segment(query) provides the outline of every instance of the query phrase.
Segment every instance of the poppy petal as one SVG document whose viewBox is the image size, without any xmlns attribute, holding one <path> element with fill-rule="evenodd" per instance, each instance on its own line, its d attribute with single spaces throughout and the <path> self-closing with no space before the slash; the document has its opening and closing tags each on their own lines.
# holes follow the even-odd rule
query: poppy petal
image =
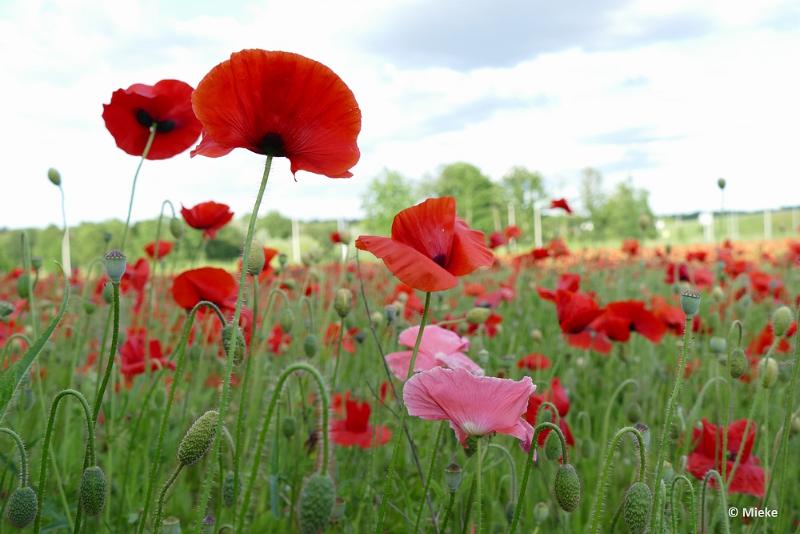
<svg viewBox="0 0 800 534">
<path fill-rule="evenodd" d="M 462 276 L 470 273 L 481 267 L 490 267 L 494 262 L 494 256 L 490 249 L 485 246 L 483 232 L 470 229 L 462 220 L 457 219 L 455 224 L 452 245 L 446 270 L 457 276 Z"/>
<path fill-rule="evenodd" d="M 366 250 L 382 260 L 388 269 L 405 284 L 419 290 L 429 292 L 449 289 L 457 285 L 458 279 L 429 258 L 412 247 L 385 237 L 373 236 L 361 236 L 356 241 L 356 247 L 362 250 Z"/>
<path fill-rule="evenodd" d="M 421 203 L 401 211 L 394 218 L 391 231 L 391 239 L 411 247 L 432 260 L 439 265 L 446 266 L 453 242 L 456 213 L 455 199 L 451 197 L 429 199 Z"/>
</svg>

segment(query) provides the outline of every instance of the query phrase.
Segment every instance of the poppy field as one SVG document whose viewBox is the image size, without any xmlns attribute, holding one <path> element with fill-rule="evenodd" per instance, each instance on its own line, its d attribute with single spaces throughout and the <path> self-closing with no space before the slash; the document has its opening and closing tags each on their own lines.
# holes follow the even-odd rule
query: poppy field
<svg viewBox="0 0 800 534">
<path fill-rule="evenodd" d="M 23 231 L 14 268 L 0 272 L 0 532 L 164 533 L 317 533 L 800 532 L 800 334 L 800 239 L 708 243 L 676 247 L 631 239 L 614 248 L 571 248 L 567 236 L 533 248 L 514 224 L 487 235 L 473 228 L 452 196 L 427 198 L 396 213 L 388 235 L 368 235 L 356 226 L 331 233 L 326 254 L 307 254 L 297 264 L 253 236 L 258 215 L 270 203 L 269 180 L 274 161 L 288 159 L 292 176 L 300 170 L 327 177 L 332 188 L 358 163 L 362 110 L 348 84 L 327 66 L 299 54 L 252 49 L 234 53 L 192 84 L 170 79 L 118 89 L 103 106 L 102 121 L 123 156 L 136 162 L 124 232 L 108 236 L 106 254 L 81 264 L 72 263 L 66 220 L 60 257 L 40 257 Z M 209 261 L 202 247 L 235 217 L 223 198 L 177 209 L 166 200 L 154 235 L 143 249 L 129 244 L 136 185 L 159 160 L 192 155 L 195 166 L 238 149 L 253 153 L 253 210 L 238 260 L 225 265 Z M 571 215 L 570 199 L 552 198 L 548 208 Z M 61 174 L 52 168 L 46 176 L 63 194 Z M 186 254 L 189 238 L 203 245 Z"/>
</svg>

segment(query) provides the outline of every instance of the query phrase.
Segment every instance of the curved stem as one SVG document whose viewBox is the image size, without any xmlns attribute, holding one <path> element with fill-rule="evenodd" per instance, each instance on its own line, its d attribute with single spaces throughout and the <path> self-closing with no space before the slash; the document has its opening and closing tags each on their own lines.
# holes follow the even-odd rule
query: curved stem
<svg viewBox="0 0 800 534">
<path fill-rule="evenodd" d="M 690 523 L 691 525 L 690 530 L 694 532 L 696 529 L 696 509 L 694 489 L 691 481 L 684 475 L 676 475 L 671 482 L 670 497 L 670 505 L 672 520 L 672 532 L 675 533 L 679 532 L 678 528 L 679 522 L 679 517 L 677 513 L 678 505 L 676 501 L 677 489 L 677 483 L 681 481 L 685 483 L 689 491 Z"/>
<path fill-rule="evenodd" d="M 622 394 L 626 387 L 633 385 L 638 390 L 638 382 L 631 378 L 629 378 L 620 383 L 611 395 L 605 412 L 600 443 L 607 444 L 609 425 L 610 427 L 610 419 L 618 397 Z"/>
<path fill-rule="evenodd" d="M 494 443 L 490 443 L 487 449 L 495 449 L 501 451 L 509 466 L 510 478 L 510 488 L 511 504 L 516 506 L 517 490 L 516 466 L 513 459 L 513 458 L 509 452 L 505 447 Z"/>
<path fill-rule="evenodd" d="M 727 491 L 724 483 L 718 471 L 711 469 L 706 474 L 703 479 L 702 484 L 701 503 L 700 507 L 701 511 L 700 525 L 700 529 L 704 531 L 705 524 L 706 490 L 709 485 L 709 479 L 714 478 L 719 486 L 720 506 L 722 510 L 721 516 L 723 517 L 723 533 L 730 534 L 730 528 L 728 518 Z"/>
<path fill-rule="evenodd" d="M 129 229 L 133 203 L 134 199 L 137 182 L 140 170 L 144 161 L 147 157 L 152 146 L 156 132 L 157 124 L 150 125 L 150 132 L 134 175 L 132 185 L 127 216 L 120 247 L 120 251 L 124 253 Z"/>
<path fill-rule="evenodd" d="M 24 487 L 28 486 L 28 459 L 24 443 L 18 434 L 14 431 L 5 427 L 0 428 L 0 433 L 8 434 L 15 442 L 17 447 L 20 458 L 19 466 L 19 475 L 20 487 Z"/>
<path fill-rule="evenodd" d="M 304 362 L 300 362 L 288 366 L 279 376 L 268 406 L 259 434 L 249 478 L 243 496 L 243 500 L 238 519 L 236 531 L 241 531 L 249 505 L 254 484 L 257 477 L 266 436 L 272 416 L 283 388 L 288 378 L 296 371 L 304 371 L 310 374 L 317 385 L 321 408 L 320 412 L 322 451 L 322 456 L 318 472 L 323 473 L 328 470 L 329 456 L 329 393 L 322 376 L 316 368 Z"/>
<path fill-rule="evenodd" d="M 176 469 L 172 473 L 165 483 L 160 492 L 158 499 L 155 515 L 155 522 L 153 528 L 154 534 L 159 534 L 161 530 L 162 524 L 161 518 L 163 513 L 163 507 L 166 500 L 166 494 L 179 475 L 184 465 L 179 463 Z"/>
</svg>

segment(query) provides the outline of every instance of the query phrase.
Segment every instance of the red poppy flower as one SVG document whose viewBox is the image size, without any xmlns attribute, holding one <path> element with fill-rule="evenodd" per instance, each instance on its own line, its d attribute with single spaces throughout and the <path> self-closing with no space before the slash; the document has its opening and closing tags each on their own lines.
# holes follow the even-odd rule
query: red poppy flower
<svg viewBox="0 0 800 534">
<path fill-rule="evenodd" d="M 632 257 L 637 255 L 639 251 L 640 245 L 637 239 L 625 239 L 622 244 L 621 250 L 626 254 Z"/>
<path fill-rule="evenodd" d="M 658 343 L 666 332 L 667 328 L 654 314 L 645 309 L 644 303 L 632 300 L 609 303 L 606 307 L 606 312 L 591 325 L 597 330 L 603 331 L 612 339 L 619 341 L 628 341 L 630 332 L 635 331 L 654 343 Z"/>
<path fill-rule="evenodd" d="M 203 140 L 192 153 L 212 157 L 221 157 L 235 148 L 245 148 L 255 153 L 290 159 L 292 173 L 303 170 L 336 178 L 351 177 L 350 169 L 361 157 L 356 141 L 361 128 L 361 113 L 353 94 L 344 82 L 330 69 L 321 63 L 293 53 L 251 49 L 232 54 L 230 58 L 213 68 L 203 79 L 192 96 L 193 108 L 204 129 Z"/>
<path fill-rule="evenodd" d="M 267 343 L 272 353 L 277 355 L 284 351 L 291 344 L 292 338 L 290 334 L 284 331 L 280 324 L 274 326 L 268 338 Z"/>
<path fill-rule="evenodd" d="M 521 235 L 521 230 L 518 226 L 514 225 L 510 225 L 504 229 L 503 232 L 507 240 L 518 239 Z"/>
<path fill-rule="evenodd" d="M 695 448 L 689 456 L 687 467 L 688 471 L 701 480 L 710 469 L 715 469 L 721 473 L 730 473 L 733 467 L 736 456 L 744 438 L 745 442 L 741 461 L 728 488 L 730 492 L 748 494 L 763 498 L 765 477 L 764 470 L 759 464 L 759 459 L 752 455 L 752 451 L 756 435 L 756 423 L 751 421 L 749 427 L 745 419 L 739 420 L 731 424 L 727 429 L 714 425 L 703 418 L 702 423 L 702 429 L 693 428 L 693 440 L 697 443 Z M 727 451 L 722 451 L 722 432 L 727 432 Z M 744 436 L 745 426 L 748 427 L 748 435 Z M 725 462 L 725 471 L 723 471 L 723 458 Z"/>
<path fill-rule="evenodd" d="M 579 274 L 573 273 L 564 273 L 559 278 L 557 283 L 556 290 L 562 290 L 574 293 L 578 291 L 580 287 L 580 282 L 581 278 Z M 555 302 L 556 300 L 556 291 L 541 287 L 537 287 L 537 294 L 544 300 Z"/>
<path fill-rule="evenodd" d="M 103 106 L 103 117 L 107 129 L 113 136 L 118 147 L 130 155 L 141 156 L 150 135 L 151 125 L 156 124 L 156 133 L 146 159 L 153 160 L 170 158 L 184 151 L 196 142 L 201 132 L 201 125 L 192 111 L 191 96 L 194 89 L 184 82 L 176 80 L 161 80 L 154 85 L 134 84 L 125 90 L 119 89 L 112 94 L 111 102 Z"/>
<path fill-rule="evenodd" d="M 172 294 L 177 304 L 188 311 L 201 301 L 205 300 L 212 302 L 221 308 L 230 309 L 234 308 L 237 295 L 237 284 L 233 276 L 222 268 L 203 267 L 183 272 L 174 279 L 172 287 Z"/>
<path fill-rule="evenodd" d="M 450 289 L 456 285 L 459 277 L 470 273 L 478 268 L 491 266 L 494 260 L 492 252 L 485 246 L 483 233 L 469 228 L 462 220 L 456 217 L 456 205 L 454 197 L 433 198 L 402 211 L 395 216 L 390 238 L 375 236 L 360 236 L 356 241 L 356 247 L 370 252 L 382 260 L 389 270 L 404 283 L 416 289 L 428 292 Z"/>
<path fill-rule="evenodd" d="M 160 259 L 170 254 L 173 247 L 173 243 L 168 241 L 158 241 L 158 250 L 156 254 L 156 242 L 151 242 L 145 245 L 144 249 L 147 255 L 151 258 Z"/>
<path fill-rule="evenodd" d="M 363 449 L 386 444 L 390 441 L 392 434 L 388 428 L 380 425 L 374 426 L 368 424 L 371 412 L 371 405 L 367 402 L 360 403 L 349 398 L 345 400 L 346 419 L 335 419 L 331 422 L 330 437 L 337 444 L 344 447 L 357 446 Z"/>
<path fill-rule="evenodd" d="M 495 249 L 507 243 L 506 237 L 500 231 L 494 231 L 489 236 L 489 240 L 488 244 L 490 249 Z"/>
<path fill-rule="evenodd" d="M 575 446 L 575 441 L 568 423 L 564 419 L 568 413 L 570 408 L 570 403 L 566 391 L 562 386 L 558 377 L 555 377 L 551 379 L 550 390 L 541 394 L 534 394 L 530 396 L 524 417 L 530 424 L 535 426 L 537 422 L 536 418 L 542 403 L 546 401 L 553 404 L 558 412 L 558 425 L 565 437 L 566 442 L 570 446 Z M 543 447 L 550 432 L 550 429 L 543 429 L 537 438 L 537 442 L 540 447 Z"/>
<path fill-rule="evenodd" d="M 264 266 L 260 275 L 259 276 L 259 282 L 264 282 L 270 278 L 275 272 L 271 265 L 271 262 L 280 252 L 276 249 L 264 246 L 263 248 L 264 252 L 265 260 Z"/>
<path fill-rule="evenodd" d="M 132 289 L 136 294 L 136 300 L 134 306 L 134 311 L 138 312 L 143 304 L 144 300 L 144 290 L 149 279 L 150 271 L 149 263 L 143 258 L 139 258 L 135 263 L 126 265 L 126 270 L 122 277 L 120 285 L 120 289 L 123 294 L 128 294 Z"/>
<path fill-rule="evenodd" d="M 234 215 L 227 204 L 210 201 L 200 203 L 189 209 L 182 206 L 181 211 L 183 218 L 189 226 L 195 229 L 203 231 L 205 238 L 213 239 L 218 231 L 230 221 Z"/>
<path fill-rule="evenodd" d="M 555 199 L 551 200 L 549 207 L 553 209 L 560 209 L 564 210 L 567 214 L 572 214 L 573 212 L 566 199 L 561 198 L 559 199 Z"/>
<path fill-rule="evenodd" d="M 654 296 L 652 300 L 651 307 L 652 312 L 667 328 L 673 335 L 681 335 L 683 332 L 685 316 L 681 308 L 669 304 L 665 298 L 660 296 Z"/>
<path fill-rule="evenodd" d="M 557 289 L 555 300 L 558 320 L 562 331 L 567 334 L 577 334 L 587 328 L 590 323 L 603 314 L 603 309 L 599 307 L 592 296 L 588 294 L 568 291 L 561 289 Z"/>
<path fill-rule="evenodd" d="M 524 369 L 534 370 L 549 369 L 551 366 L 551 362 L 549 358 L 542 354 L 532 353 L 520 358 L 517 362 L 517 367 L 521 369 L 526 368 Z"/>
<path fill-rule="evenodd" d="M 145 344 L 145 333 L 144 329 L 139 328 L 135 329 L 128 329 L 126 339 L 120 349 L 120 370 L 129 385 L 135 375 L 144 374 L 146 367 Z M 150 338 L 147 343 L 148 349 L 148 353 L 151 370 L 155 371 L 166 366 L 174 370 L 175 368 L 175 363 L 171 361 L 167 361 L 164 357 L 161 344 L 159 340 Z"/>
</svg>

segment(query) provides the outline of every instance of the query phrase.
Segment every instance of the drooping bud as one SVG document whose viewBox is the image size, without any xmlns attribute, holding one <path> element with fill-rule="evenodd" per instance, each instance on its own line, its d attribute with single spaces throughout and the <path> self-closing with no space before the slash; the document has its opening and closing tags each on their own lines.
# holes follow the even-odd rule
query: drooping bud
<svg viewBox="0 0 800 534">
<path fill-rule="evenodd" d="M 30 295 L 30 287 L 31 279 L 29 274 L 25 273 L 18 277 L 16 287 L 19 298 L 23 299 L 27 299 Z"/>
<path fill-rule="evenodd" d="M 680 294 L 680 304 L 683 311 L 687 316 L 691 317 L 695 315 L 699 312 L 700 302 L 701 297 L 700 293 L 689 289 L 683 289 Z"/>
<path fill-rule="evenodd" d="M 172 236 L 175 240 L 180 240 L 184 234 L 185 229 L 183 224 L 181 220 L 175 217 L 172 217 L 169 224 L 169 229 Z"/>
<path fill-rule="evenodd" d="M 235 475 L 233 471 L 228 470 L 223 481 L 222 490 L 222 497 L 223 505 L 228 508 L 234 505 L 236 498 L 237 490 L 235 483 Z"/>
<path fill-rule="evenodd" d="M 113 284 L 119 284 L 122 277 L 126 269 L 126 256 L 120 251 L 115 249 L 106 253 L 104 257 L 106 273 Z"/>
<path fill-rule="evenodd" d="M 538 525 L 545 522 L 549 518 L 550 512 L 549 506 L 546 502 L 540 501 L 535 505 L 534 510 L 534 517 Z"/>
<path fill-rule="evenodd" d="M 545 456 L 550 460 L 554 461 L 560 458 L 562 453 L 560 440 L 556 433 L 557 432 L 550 431 L 548 435 L 545 442 Z"/>
<path fill-rule="evenodd" d="M 642 420 L 642 411 L 641 406 L 637 401 L 632 401 L 627 404 L 626 409 L 626 417 L 630 423 L 636 423 Z"/>
<path fill-rule="evenodd" d="M 795 415 L 792 417 L 791 424 L 791 432 L 795 434 L 800 432 L 800 415 Z"/>
<path fill-rule="evenodd" d="M 248 275 L 257 276 L 262 272 L 266 262 L 266 258 L 263 246 L 255 242 L 251 247 L 247 262 L 246 269 Z"/>
<path fill-rule="evenodd" d="M 104 508 L 106 496 L 106 480 L 103 470 L 98 466 L 90 466 L 84 470 L 81 480 L 79 498 L 81 508 L 87 515 L 91 516 L 98 515 Z"/>
<path fill-rule="evenodd" d="M 48 179 L 53 185 L 61 187 L 61 176 L 58 170 L 54 168 L 48 168 L 47 175 Z"/>
<path fill-rule="evenodd" d="M 577 472 L 572 464 L 562 464 L 557 471 L 554 482 L 554 493 L 559 504 L 562 509 L 567 512 L 571 512 L 575 510 L 580 502 L 581 498 L 581 484 Z"/>
<path fill-rule="evenodd" d="M 4 300 L 0 300 L 0 320 L 5 320 L 13 313 L 15 309 L 14 305 L 9 302 Z"/>
<path fill-rule="evenodd" d="M 298 512 L 299 529 L 302 534 L 317 534 L 325 530 L 330 520 L 335 502 L 335 490 L 333 482 L 328 475 L 315 473 L 306 480 L 299 499 Z"/>
<path fill-rule="evenodd" d="M 282 329 L 285 333 L 289 333 L 292 329 L 294 324 L 294 313 L 290 307 L 287 306 L 282 308 L 279 314 L 279 323 Z"/>
<path fill-rule="evenodd" d="M 456 463 L 450 463 L 445 469 L 445 481 L 448 488 L 451 493 L 455 493 L 460 486 L 462 480 L 463 474 L 461 466 Z"/>
<path fill-rule="evenodd" d="M 775 310 L 772 316 L 772 323 L 774 334 L 779 337 L 782 337 L 788 330 L 791 325 L 793 317 L 792 316 L 792 311 L 786 306 L 782 306 Z"/>
<path fill-rule="evenodd" d="M 352 294 L 350 290 L 346 288 L 341 288 L 336 291 L 334 302 L 334 308 L 340 318 L 344 318 L 349 314 L 352 307 Z"/>
<path fill-rule="evenodd" d="M 727 348 L 727 343 L 725 339 L 721 337 L 712 337 L 709 343 L 709 347 L 712 352 L 718 355 L 726 352 Z"/>
<path fill-rule="evenodd" d="M 281 423 L 281 430 L 284 436 L 288 439 L 292 437 L 296 433 L 297 424 L 295 418 L 290 416 L 286 416 Z"/>
<path fill-rule="evenodd" d="M 623 505 L 623 514 L 624 522 L 632 534 L 642 534 L 646 531 L 649 521 L 653 496 L 649 487 L 644 482 L 636 482 L 630 486 L 626 493 Z"/>
<path fill-rule="evenodd" d="M 730 374 L 732 378 L 737 379 L 741 377 L 746 371 L 748 367 L 748 362 L 744 352 L 740 347 L 732 351 L 730 355 Z"/>
<path fill-rule="evenodd" d="M 16 528 L 23 529 L 33 522 L 37 514 L 38 508 L 38 502 L 36 493 L 31 487 L 27 486 L 14 490 L 8 498 L 6 505 L 6 517 L 10 524 Z"/>
<path fill-rule="evenodd" d="M 308 334 L 304 340 L 303 346 L 305 355 L 309 358 L 311 358 L 315 356 L 318 350 L 318 342 L 316 336 L 313 334 Z"/>
<path fill-rule="evenodd" d="M 201 460 L 211 446 L 216 434 L 216 428 L 218 416 L 218 412 L 214 410 L 210 410 L 205 413 L 196 420 L 188 430 L 179 444 L 177 456 L 180 463 L 184 466 L 192 465 Z"/>
<path fill-rule="evenodd" d="M 723 178 L 719 178 L 717 181 L 718 188 L 721 190 L 724 190 L 726 186 L 726 180 Z"/>
<path fill-rule="evenodd" d="M 491 310 L 488 308 L 479 306 L 471 309 L 467 312 L 466 317 L 467 321 L 471 324 L 477 325 L 482 324 L 488 319 L 491 314 Z"/>
<path fill-rule="evenodd" d="M 777 361 L 774 358 L 768 357 L 761 360 L 759 366 L 759 373 L 762 378 L 762 385 L 766 388 L 770 388 L 777 382 L 779 370 Z"/>
<path fill-rule="evenodd" d="M 234 365 L 238 365 L 243 361 L 245 354 L 245 349 L 246 343 L 244 335 L 241 329 L 230 321 L 222 330 L 222 337 L 223 349 L 227 355 L 230 345 L 235 345 L 232 347 L 233 361 Z"/>
</svg>

